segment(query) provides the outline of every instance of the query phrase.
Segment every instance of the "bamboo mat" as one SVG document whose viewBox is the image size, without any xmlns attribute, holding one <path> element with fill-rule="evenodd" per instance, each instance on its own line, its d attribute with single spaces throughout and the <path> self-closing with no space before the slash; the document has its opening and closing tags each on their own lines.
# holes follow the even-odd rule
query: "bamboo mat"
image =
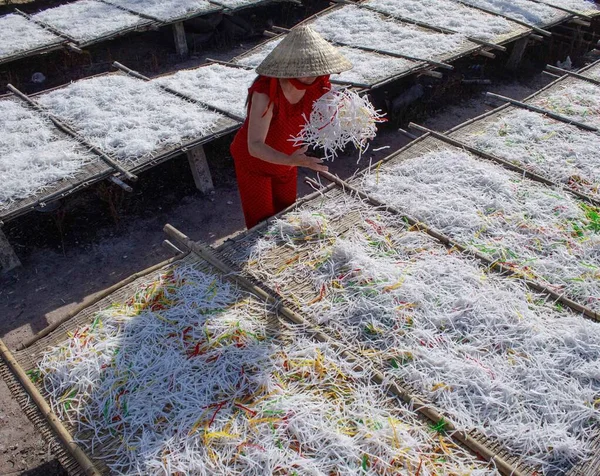
<svg viewBox="0 0 600 476">
<path fill-rule="evenodd" d="M 219 249 L 223 256 L 241 268 L 244 275 L 255 279 L 259 277 L 248 262 L 248 254 L 263 235 L 266 230 L 262 229 L 244 234 L 223 244 Z M 306 314 L 305 310 L 308 304 L 319 297 L 319 292 L 311 281 L 298 277 L 294 281 L 285 284 L 285 289 L 279 289 L 279 295 L 285 299 L 285 304 L 300 313 Z M 487 437 L 477 430 L 472 430 L 467 433 L 471 438 L 490 449 L 495 454 L 526 475 L 534 475 L 536 470 L 521 463 L 520 458 L 512 454 L 497 440 Z M 352 231 L 363 226 L 362 212 L 373 211 L 373 207 L 355 198 L 356 208 L 353 212 L 341 217 L 338 221 L 328 222 L 328 229 L 334 233 L 343 236 Z M 305 262 L 308 255 L 307 249 L 299 251 L 291 250 L 284 246 L 277 246 L 267 257 L 267 264 L 261 260 L 262 267 L 267 266 L 274 274 L 291 262 Z M 343 198 L 347 198 L 347 193 L 337 188 L 328 192 L 322 197 L 318 197 L 298 207 L 296 211 L 308 211 L 316 213 Z M 312 321 L 318 328 L 350 348 L 357 349 L 358 354 L 364 358 L 368 358 L 369 350 L 324 326 Z M 398 385 L 409 393 L 425 401 L 431 407 L 435 407 L 411 385 L 406 382 L 399 381 L 393 377 Z M 408 231 L 398 219 L 398 226 L 394 228 L 396 233 L 404 233 Z M 438 409 L 441 413 L 448 414 L 442 409 Z M 310 247 L 310 241 L 305 245 Z M 379 371 L 386 371 L 382 367 Z"/>
<path fill-rule="evenodd" d="M 428 135 L 423 135 L 417 140 L 410 143 L 400 151 L 383 159 L 381 166 L 377 166 L 379 170 L 385 170 L 385 168 L 396 165 L 404 161 L 417 159 L 429 153 L 442 151 L 446 150 L 455 152 L 464 150 L 460 148 Z M 347 183 L 367 193 L 370 191 L 362 187 L 362 181 L 369 170 L 365 170 Z M 594 320 L 600 320 L 599 314 L 586 307 L 585 302 L 579 302 L 574 298 L 570 297 L 578 304 L 587 310 Z M 468 152 L 477 161 L 497 163 Z M 536 283 L 542 287 L 544 284 L 533 279 L 532 282 Z M 464 243 L 459 243 L 467 249 L 473 249 Z M 491 258 L 486 256 L 490 263 L 495 261 Z M 477 122 L 473 122 L 470 126 L 476 127 Z M 531 180 L 532 185 L 537 183 L 529 178 L 525 180 Z M 573 196 L 574 200 L 583 200 L 574 196 Z M 561 294 L 561 297 L 569 297 L 567 296 Z M 496 165 L 502 168 L 501 164 Z M 426 226 L 430 224 L 425 222 Z"/>
<path fill-rule="evenodd" d="M 451 62 L 482 49 L 482 45 L 477 44 L 465 39 L 458 49 L 450 53 L 446 53 L 434 56 L 428 59 L 440 62 Z M 309 25 L 319 18 L 328 14 L 344 8 L 344 5 L 335 5 L 308 18 L 299 23 Z M 431 33 L 431 30 L 418 26 L 396 20 L 388 19 L 391 21 L 425 33 Z M 382 18 L 382 20 L 386 18 L 384 14 L 378 14 L 373 12 L 373 14 L 377 15 Z M 368 47 L 368 45 L 362 45 L 360 46 Z M 385 55 L 385 52 L 380 53 Z"/>
<path fill-rule="evenodd" d="M 387 157 L 382 164 L 383 167 L 397 164 L 407 160 L 417 158 L 430 152 L 434 152 L 446 149 L 452 149 L 452 146 L 427 135 L 423 135 L 418 139 L 412 142 L 398 152 Z M 593 474 L 600 474 L 600 451 L 597 451 L 589 461 L 581 463 L 573 468 L 568 472 L 569 476 L 590 476 Z M 589 439 L 594 449 L 600 449 L 600 428 L 596 428 Z M 368 193 L 362 186 L 362 180 L 366 172 L 364 172 L 348 182 L 349 184 Z M 497 443 L 491 442 L 486 446 L 501 448 Z M 502 111 L 495 111 L 495 115 L 502 112 L 508 108 L 502 108 Z M 476 121 L 472 123 L 476 126 Z M 499 453 L 502 454 L 500 449 Z"/>
<path fill-rule="evenodd" d="M 488 40 L 491 43 L 499 45 L 504 45 L 512 42 L 532 33 L 532 29 L 524 25 L 509 20 L 505 20 L 511 24 L 512 30 Z M 384 8 L 379 8 L 374 7 L 374 11 L 379 11 L 384 14 L 390 15 L 393 19 L 394 13 L 388 10 L 387 12 Z M 368 0 L 360 0 L 357 4 L 363 4 L 368 7 L 371 6 Z M 431 23 L 432 26 L 442 28 L 447 28 L 425 20 L 422 21 L 426 23 Z M 464 8 L 470 8 L 469 6 Z M 408 15 L 407 18 L 411 18 Z"/>
<path fill-rule="evenodd" d="M 43 46 L 38 47 L 33 49 L 21 51 L 17 53 L 5 56 L 0 57 L 0 65 L 21 59 L 36 55 L 39 55 L 51 52 L 63 48 L 68 42 L 67 40 L 60 38 L 53 42 Z"/>
<path fill-rule="evenodd" d="M 217 121 L 213 125 L 212 131 L 202 136 L 187 140 L 177 145 L 156 148 L 152 153 L 142 157 L 134 158 L 122 162 L 121 165 L 129 171 L 134 173 L 144 171 L 177 155 L 183 151 L 205 143 L 232 132 L 242 125 L 238 122 L 228 117 L 215 112 L 218 117 Z M 30 96 L 33 99 L 50 92 L 67 88 L 72 84 L 67 84 L 52 89 L 39 92 Z M 147 83 L 140 79 L 133 78 L 120 71 L 115 72 L 105 73 L 91 77 L 118 75 L 125 76 L 140 82 L 141 85 Z M 186 101 L 180 97 L 165 92 L 163 93 L 180 101 Z M 78 125 L 67 121 L 63 121 L 77 131 L 78 131 Z M 89 80 L 90 78 L 81 79 L 81 81 Z"/>
<path fill-rule="evenodd" d="M 388 76 L 382 75 L 369 81 L 369 84 L 358 83 L 339 79 L 338 80 L 347 84 L 354 85 L 371 89 L 398 79 L 409 76 L 425 69 L 431 69 L 432 66 L 425 61 L 413 61 L 412 65 L 404 70 Z M 457 50 L 449 54 L 448 53 L 428 58 L 434 61 L 441 62 L 451 62 L 473 53 L 484 48 L 480 45 L 466 39 Z M 269 43 L 277 39 L 277 37 L 266 41 L 250 49 L 232 60 L 234 63 L 243 64 L 245 59 L 260 52 L 267 47 Z M 310 25 L 319 18 L 325 15 L 336 11 L 345 7 L 342 5 L 335 5 L 307 18 L 298 24 Z M 417 30 L 430 33 L 432 31 L 421 27 L 391 19 L 389 20 L 409 26 Z M 526 31 L 521 31 L 512 39 L 516 39 L 530 32 L 525 28 Z M 352 46 L 354 45 L 347 45 L 348 48 L 360 49 L 360 47 L 368 47 L 368 45 Z M 376 54 L 393 58 L 384 51 L 378 51 Z M 384 19 L 386 14 L 372 12 L 377 15 Z M 374 53 L 374 52 L 363 51 L 365 57 Z M 512 41 L 509 37 L 503 41 Z M 282 33 L 278 38 L 286 36 Z"/>
<path fill-rule="evenodd" d="M 50 183 L 37 192 L 23 199 L 18 199 L 11 202 L 5 207 L 0 208 L 0 221 L 8 221 L 31 211 L 35 208 L 39 206 L 70 195 L 108 177 L 114 173 L 114 169 L 99 159 L 84 166 L 77 170 L 73 177 L 63 179 L 59 181 Z M 60 130 L 55 132 L 59 134 Z"/>
<path fill-rule="evenodd" d="M 93 321 L 96 313 L 113 305 L 126 301 L 141 286 L 155 281 L 161 274 L 175 267 L 191 266 L 200 271 L 220 276 L 224 280 L 229 280 L 228 276 L 219 271 L 195 254 L 191 253 L 186 256 L 164 267 L 145 276 L 141 277 L 87 308 L 26 349 L 13 354 L 24 371 L 35 369 L 43 354 L 49 348 L 60 344 L 68 338 L 68 334 L 83 326 L 88 325 Z M 43 436 L 51 445 L 53 452 L 70 475 L 81 475 L 85 474 L 79 465 L 63 447 L 47 424 L 46 420 L 29 398 L 27 394 L 0 358 L 0 375 L 4 379 L 23 410 Z M 316 335 L 310 328 L 292 324 L 274 313 L 266 309 L 262 300 L 248 293 L 244 293 L 238 302 L 245 302 L 254 309 L 264 312 L 264 320 L 269 337 L 277 339 L 278 343 L 292 342 L 296 337 Z M 86 451 L 100 473 L 107 476 L 112 473 L 103 461 L 111 444 L 95 448 L 94 452 Z M 78 440 L 86 439 L 85 432 L 78 433 L 74 426 L 63 420 L 62 422 L 70 433 L 76 436 Z M 428 426 L 430 422 L 416 413 L 418 423 L 424 427 Z M 407 407 L 396 397 L 394 406 L 388 407 L 392 411 L 399 406 Z M 35 385 L 48 402 L 48 396 L 39 382 Z M 449 437 L 444 436 L 446 444 L 450 443 Z M 117 444 L 117 440 L 112 440 Z"/>
<path fill-rule="evenodd" d="M 473 138 L 482 134 L 496 124 L 496 129 L 499 129 L 501 123 L 510 124 L 510 120 L 509 116 L 520 108 L 512 106 L 498 108 L 484 117 L 477 118 L 478 120 L 463 124 L 453 130 L 448 136 L 474 147 L 478 147 L 473 142 Z M 573 191 L 585 194 L 587 193 L 586 198 L 595 201 L 600 201 L 600 193 L 595 193 L 584 190 L 580 190 L 566 183 L 557 181 L 550 175 L 541 170 L 530 167 L 516 160 L 513 165 L 515 165 L 531 172 L 536 173 L 545 178 L 554 182 L 559 186 L 563 186 L 567 189 L 573 189 Z M 485 152 L 491 153 L 498 157 L 506 160 L 510 162 L 510 157 L 503 156 L 498 150 L 486 150 Z M 563 123 L 544 115 L 544 120 L 551 124 L 562 125 Z M 537 114 L 543 116 L 539 113 L 530 110 L 530 114 Z M 581 133 L 593 134 L 593 132 L 585 131 Z M 576 126 L 569 126 L 575 129 L 580 131 Z M 597 164 L 600 166 L 600 157 Z"/>
<path fill-rule="evenodd" d="M 68 196 L 110 176 L 115 173 L 114 169 L 99 159 L 77 170 L 73 177 L 60 180 L 49 184 L 36 193 L 24 199 L 14 201 L 7 206 L 0 209 L 0 221 L 8 221 L 26 213 L 38 206 Z M 159 147 L 150 154 L 130 161 L 124 161 L 114 160 L 127 170 L 133 173 L 143 172 L 180 154 L 184 151 L 206 143 L 233 132 L 240 128 L 240 123 L 224 115 L 213 113 L 218 117 L 213 126 L 212 131 L 204 135 L 190 139 L 180 144 L 164 147 Z M 43 91 L 30 96 L 34 99 L 42 94 L 68 87 L 68 84 L 58 87 Z M 62 131 L 52 126 L 56 135 L 67 137 Z M 120 72 L 98 74 L 92 77 L 120 74 L 125 74 Z M 77 124 L 67 124 L 77 131 Z M 2 98 L 9 98 L 13 95 L 7 95 Z"/>
</svg>

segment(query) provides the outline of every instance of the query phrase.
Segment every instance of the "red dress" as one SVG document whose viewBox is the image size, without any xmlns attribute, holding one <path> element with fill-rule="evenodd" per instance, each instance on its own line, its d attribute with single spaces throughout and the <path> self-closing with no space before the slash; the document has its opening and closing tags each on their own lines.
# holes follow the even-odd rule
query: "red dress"
<svg viewBox="0 0 600 476">
<path fill-rule="evenodd" d="M 296 199 L 297 167 L 270 163 L 250 155 L 248 148 L 248 119 L 250 111 L 252 94 L 256 92 L 268 95 L 273 106 L 273 114 L 265 142 L 269 146 L 278 151 L 289 155 L 299 148 L 294 146 L 290 138 L 298 135 L 311 113 L 313 102 L 320 97 L 331 88 L 328 77 L 320 77 L 308 88 L 300 101 L 291 105 L 283 93 L 278 79 L 269 77 L 259 76 L 257 80 L 249 89 L 249 101 L 246 120 L 232 142 L 230 150 L 234 160 L 238 186 L 247 228 L 251 228 L 261 221 L 270 217 L 294 203 Z"/>
</svg>

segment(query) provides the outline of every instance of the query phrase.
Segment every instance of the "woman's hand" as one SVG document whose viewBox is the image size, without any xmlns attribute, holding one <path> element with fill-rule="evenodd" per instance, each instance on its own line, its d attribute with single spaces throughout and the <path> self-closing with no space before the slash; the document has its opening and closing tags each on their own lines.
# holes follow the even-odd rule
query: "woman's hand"
<svg viewBox="0 0 600 476">
<path fill-rule="evenodd" d="M 291 161 L 291 165 L 299 166 L 307 168 L 314 170 L 318 172 L 328 172 L 328 167 L 324 165 L 319 165 L 323 163 L 323 159 L 314 157 L 310 157 L 305 154 L 309 147 L 306 146 L 299 149 L 290 155 Z"/>
</svg>

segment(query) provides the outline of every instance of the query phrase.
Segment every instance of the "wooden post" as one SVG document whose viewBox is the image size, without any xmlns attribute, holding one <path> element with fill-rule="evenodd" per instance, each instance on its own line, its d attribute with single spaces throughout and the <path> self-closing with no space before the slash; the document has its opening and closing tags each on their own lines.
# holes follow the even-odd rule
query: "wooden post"
<svg viewBox="0 0 600 476">
<path fill-rule="evenodd" d="M 0 228 L 0 268 L 5 272 L 13 269 L 17 267 L 21 266 L 21 262 L 15 253 L 7 238 Z"/>
<path fill-rule="evenodd" d="M 190 166 L 196 187 L 203 193 L 208 193 L 214 189 L 210 171 L 204 149 L 202 145 L 201 145 L 187 151 L 187 155 Z"/>
<path fill-rule="evenodd" d="M 182 57 L 187 57 L 189 52 L 183 22 L 173 23 L 173 31 L 175 44 L 177 53 Z"/>
<path fill-rule="evenodd" d="M 506 65 L 507 69 L 512 70 L 516 70 L 519 66 L 521 62 L 525 52 L 527 46 L 529 41 L 529 37 L 527 36 L 516 41 L 514 45 L 510 56 L 508 61 Z"/>
</svg>

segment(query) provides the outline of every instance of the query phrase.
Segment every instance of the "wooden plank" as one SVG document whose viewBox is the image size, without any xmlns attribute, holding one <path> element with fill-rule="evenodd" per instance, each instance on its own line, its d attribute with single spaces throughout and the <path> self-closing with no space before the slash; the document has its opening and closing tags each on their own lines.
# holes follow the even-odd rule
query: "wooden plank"
<svg viewBox="0 0 600 476">
<path fill-rule="evenodd" d="M 200 192 L 205 193 L 212 191 L 214 187 L 205 152 L 203 146 L 201 145 L 187 151 L 187 156 L 194 180 L 196 186 Z"/>
<path fill-rule="evenodd" d="M 188 57 L 189 51 L 184 28 L 183 22 L 173 23 L 173 31 L 175 44 L 177 53 L 182 57 Z"/>
<path fill-rule="evenodd" d="M 0 228 L 0 267 L 4 272 L 9 271 L 17 267 L 21 266 L 21 262 L 15 253 L 6 236 Z"/>
<path fill-rule="evenodd" d="M 514 45 L 510 56 L 508 61 L 506 65 L 507 69 L 515 71 L 520 65 L 527 47 L 529 41 L 529 37 L 525 37 L 518 40 Z"/>
</svg>

